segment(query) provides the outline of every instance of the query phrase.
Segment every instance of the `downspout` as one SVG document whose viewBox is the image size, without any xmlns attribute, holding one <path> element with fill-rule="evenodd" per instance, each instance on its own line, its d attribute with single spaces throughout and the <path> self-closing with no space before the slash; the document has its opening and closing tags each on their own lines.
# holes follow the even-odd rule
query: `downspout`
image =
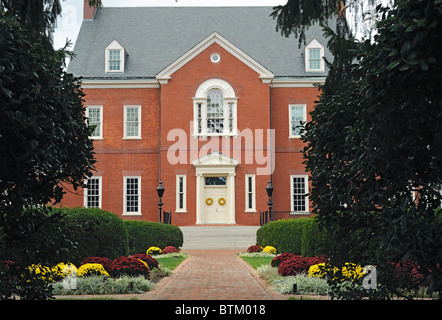
<svg viewBox="0 0 442 320">
<path fill-rule="evenodd" d="M 159 183 L 161 180 L 161 83 L 159 83 Z"/>
<path fill-rule="evenodd" d="M 272 130 L 272 97 L 271 86 L 271 82 L 269 85 L 269 103 L 270 121 L 270 130 Z M 273 153 L 271 149 L 270 151 L 270 162 L 271 168 L 270 166 L 271 172 L 271 180 L 270 180 L 273 186 L 273 170 L 272 172 L 273 164 Z M 270 131 L 270 149 L 272 146 L 272 131 Z"/>
</svg>

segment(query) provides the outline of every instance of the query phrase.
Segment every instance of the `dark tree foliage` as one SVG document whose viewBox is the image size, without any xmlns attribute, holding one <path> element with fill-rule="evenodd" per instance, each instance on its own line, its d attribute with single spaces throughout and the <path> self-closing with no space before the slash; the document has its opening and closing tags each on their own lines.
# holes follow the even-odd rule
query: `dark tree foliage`
<svg viewBox="0 0 442 320">
<path fill-rule="evenodd" d="M 310 194 L 318 220 L 330 238 L 328 252 L 331 264 L 339 266 L 346 262 L 377 265 L 378 289 L 369 291 L 357 290 L 357 284 L 349 291 L 338 293 L 345 298 L 359 298 L 365 295 L 375 298 L 389 298 L 393 296 L 413 297 L 413 291 L 420 285 L 428 286 L 428 292 L 441 291 L 442 241 L 441 195 L 442 185 L 442 65 L 440 36 L 442 32 L 442 0 L 396 0 L 390 8 L 377 7 L 377 32 L 373 39 L 357 43 L 345 29 L 345 23 L 340 23 L 341 28 L 334 30 L 324 25 L 324 31 L 330 38 L 328 45 L 334 57 L 322 94 L 303 135 L 306 146 L 304 152 L 307 169 L 312 173 L 312 189 Z M 393 265 L 402 260 L 413 260 L 422 275 L 419 282 L 402 282 L 394 272 Z M 324 15 L 336 9 L 336 4 L 330 4 Z M 330 279 L 335 288 L 341 287 L 341 282 Z M 321 21 L 321 15 L 315 14 L 310 21 Z M 288 0 L 286 11 L 295 3 L 300 2 Z M 290 20 L 283 17 L 277 22 L 290 24 Z M 284 25 L 281 30 L 291 31 L 292 25 Z M 301 11 L 298 15 L 310 15 L 307 11 Z M 299 30 L 300 20 L 293 26 Z M 322 2 L 324 8 L 329 4 Z"/>
<path fill-rule="evenodd" d="M 284 35 L 288 37 L 292 33 L 299 38 L 300 43 L 305 40 L 305 29 L 315 23 L 325 24 L 333 14 L 340 14 L 342 7 L 342 0 L 289 0 L 286 5 L 273 7 L 274 12 L 270 15 L 277 20 L 277 29 Z"/>
<path fill-rule="evenodd" d="M 61 0 L 0 0 L 0 10 L 9 12 L 14 14 L 18 22 L 23 26 L 25 26 L 37 33 L 44 34 L 51 39 L 55 28 L 57 19 L 61 14 L 62 11 Z M 101 0 L 89 0 L 90 5 L 101 7 Z"/>
<path fill-rule="evenodd" d="M 25 267 L 30 263 L 42 263 L 57 256 L 61 250 L 68 250 L 70 243 L 63 240 L 63 235 L 57 233 L 57 223 L 60 217 L 59 213 L 53 214 L 47 205 L 59 202 L 63 195 L 62 185 L 71 185 L 75 189 L 83 185 L 84 178 L 91 176 L 95 161 L 92 142 L 89 138 L 91 128 L 86 125 L 83 102 L 83 93 L 80 88 L 79 80 L 63 70 L 63 61 L 67 53 L 66 48 L 57 51 L 52 48 L 51 35 L 56 17 L 60 12 L 60 0 L 21 0 L 7 1 L 0 1 L 0 261 L 7 260 L 5 247 L 12 242 L 21 246 L 23 254 L 18 257 L 14 269 L 0 263 L 0 298 L 9 298 L 12 289 L 24 299 L 45 299 L 48 294 L 47 288 L 41 287 L 41 281 L 16 281 L 25 271 Z"/>
</svg>

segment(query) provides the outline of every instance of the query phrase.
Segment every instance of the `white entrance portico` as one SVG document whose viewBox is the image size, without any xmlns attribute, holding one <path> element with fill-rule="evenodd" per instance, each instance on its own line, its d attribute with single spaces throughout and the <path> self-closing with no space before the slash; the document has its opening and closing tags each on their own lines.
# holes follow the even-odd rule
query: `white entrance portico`
<svg viewBox="0 0 442 320">
<path fill-rule="evenodd" d="M 193 164 L 196 169 L 196 224 L 236 224 L 235 215 L 235 167 L 239 162 L 222 154 L 217 152 L 213 152 L 194 161 Z"/>
</svg>

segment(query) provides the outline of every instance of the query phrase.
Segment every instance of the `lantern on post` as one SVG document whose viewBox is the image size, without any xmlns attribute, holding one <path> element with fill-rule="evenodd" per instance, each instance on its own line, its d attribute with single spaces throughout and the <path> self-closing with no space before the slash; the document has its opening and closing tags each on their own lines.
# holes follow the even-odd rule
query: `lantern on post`
<svg viewBox="0 0 442 320">
<path fill-rule="evenodd" d="M 165 189 L 162 184 L 162 183 L 161 179 L 157 188 L 157 192 L 159 199 L 158 205 L 159 207 L 159 221 L 161 224 L 162 220 L 162 208 L 163 204 L 162 199 Z"/>
<path fill-rule="evenodd" d="M 272 199 L 273 187 L 270 180 L 269 180 L 267 185 L 266 187 L 266 191 L 269 198 L 268 204 L 269 210 L 269 215 L 270 221 L 273 221 L 272 206 L 273 204 Z"/>
</svg>

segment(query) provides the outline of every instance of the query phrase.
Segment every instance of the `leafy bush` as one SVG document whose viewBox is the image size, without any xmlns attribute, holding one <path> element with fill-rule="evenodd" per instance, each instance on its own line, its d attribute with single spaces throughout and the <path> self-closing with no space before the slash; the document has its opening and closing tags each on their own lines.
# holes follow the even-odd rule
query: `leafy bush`
<svg viewBox="0 0 442 320">
<path fill-rule="evenodd" d="M 112 260 L 120 256 L 124 256 L 128 254 L 128 238 L 126 229 L 123 220 L 114 214 L 100 209 L 90 208 L 64 208 L 55 210 L 59 210 L 65 215 L 60 223 L 64 235 L 75 243 L 75 247 L 69 248 L 69 252 L 66 252 L 62 260 L 67 260 L 72 261 L 75 265 L 79 265 L 86 257 L 103 256 Z"/>
<path fill-rule="evenodd" d="M 158 255 L 162 253 L 162 251 L 159 247 L 155 247 L 153 246 L 149 248 L 148 249 L 146 252 L 147 255 Z"/>
<path fill-rule="evenodd" d="M 128 231 L 129 247 L 129 254 L 141 253 L 145 253 L 147 247 L 156 246 L 163 248 L 169 246 L 173 246 L 177 248 L 181 247 L 183 244 L 183 235 L 181 230 L 177 227 L 172 225 L 145 221 L 125 220 L 124 223 Z"/>
<path fill-rule="evenodd" d="M 148 266 L 150 270 L 154 269 L 155 268 L 159 268 L 159 264 L 157 260 L 149 255 L 141 253 L 131 256 L 134 258 L 136 258 L 145 262 Z"/>
<path fill-rule="evenodd" d="M 295 256 L 289 257 L 281 262 L 278 268 L 279 274 L 283 276 L 293 276 L 302 273 L 307 273 L 309 269 L 312 265 L 322 263 L 328 259 L 324 256 L 310 257 L 305 257 L 294 255 Z"/>
<path fill-rule="evenodd" d="M 304 227 L 312 218 L 301 217 L 303 218 L 291 219 L 285 219 L 271 222 L 263 226 L 257 230 L 257 244 L 264 247 L 269 245 L 278 248 L 279 252 L 284 252 L 288 253 L 301 254 L 302 248 L 302 233 Z"/>
<path fill-rule="evenodd" d="M 176 247 L 172 246 L 168 246 L 166 247 L 162 250 L 162 254 L 174 253 L 178 253 L 179 251 Z"/>
<path fill-rule="evenodd" d="M 262 250 L 265 253 L 274 254 L 278 253 L 277 252 L 276 248 L 272 246 L 267 246 Z"/>
<path fill-rule="evenodd" d="M 262 251 L 262 247 L 258 245 L 254 245 L 250 246 L 247 250 L 248 253 L 260 252 Z"/>
<path fill-rule="evenodd" d="M 301 255 L 305 257 L 310 257 L 324 254 L 326 249 L 325 249 L 327 238 L 326 240 L 327 235 L 325 230 L 320 230 L 316 217 L 308 219 L 304 225 L 302 232 L 301 241 Z"/>
<path fill-rule="evenodd" d="M 291 253 L 282 253 L 274 258 L 271 262 L 271 266 L 274 267 L 278 268 L 281 262 L 287 259 L 288 259 L 293 257 L 297 255 L 295 255 Z"/>
<path fill-rule="evenodd" d="M 106 257 L 86 257 L 81 264 L 82 265 L 90 263 L 96 263 L 101 264 L 108 273 L 111 272 L 112 268 L 113 262 L 112 260 Z"/>
<path fill-rule="evenodd" d="M 139 276 L 141 275 L 147 278 L 149 277 L 150 273 L 148 266 L 144 263 L 138 259 L 133 257 L 126 257 L 122 256 L 114 260 L 112 269 L 111 274 L 114 277 L 119 277 L 123 275 L 132 276 Z"/>
<path fill-rule="evenodd" d="M 97 276 L 109 276 L 109 274 L 101 264 L 97 263 L 88 263 L 81 265 L 77 273 L 78 277 Z"/>
<path fill-rule="evenodd" d="M 275 290 L 276 291 L 282 294 L 291 294 L 293 291 L 293 284 L 297 284 L 297 289 L 296 294 L 305 295 L 328 295 L 330 291 L 330 288 L 326 280 L 321 278 L 311 278 L 304 275 L 296 275 L 294 276 L 290 276 L 279 279 L 272 282 Z"/>
<path fill-rule="evenodd" d="M 278 268 L 278 273 L 283 276 L 294 276 L 294 275 L 307 272 L 310 266 L 308 262 L 308 260 L 303 257 L 299 256 L 294 256 L 281 262 Z"/>
<path fill-rule="evenodd" d="M 104 282 L 102 276 L 89 276 L 91 277 L 79 278 L 77 280 L 77 289 L 65 289 L 60 281 L 59 282 L 52 284 L 53 288 L 53 294 L 58 295 L 76 295 L 89 294 L 93 295 L 98 294 L 137 294 L 144 293 L 153 289 L 155 285 L 143 276 L 134 277 L 124 276 L 117 278 L 108 278 Z"/>
</svg>

